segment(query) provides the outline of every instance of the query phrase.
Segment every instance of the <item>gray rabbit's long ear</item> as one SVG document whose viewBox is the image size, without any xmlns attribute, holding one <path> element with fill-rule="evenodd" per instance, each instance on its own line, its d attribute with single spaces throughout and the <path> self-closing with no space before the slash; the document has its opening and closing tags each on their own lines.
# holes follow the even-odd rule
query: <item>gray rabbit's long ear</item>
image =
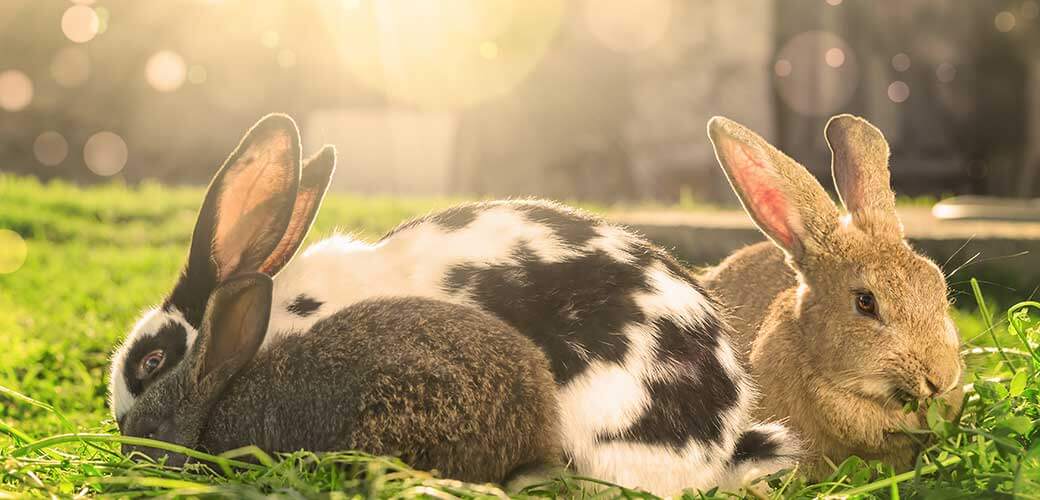
<svg viewBox="0 0 1040 500">
<path fill-rule="evenodd" d="M 762 232 L 798 263 L 807 254 L 819 253 L 826 245 L 829 236 L 837 226 L 839 221 L 837 208 L 819 183 L 806 169 L 771 145 L 761 137 L 742 125 L 722 117 L 713 117 L 708 124 L 708 132 L 719 162 L 745 209 Z"/>
<path fill-rule="evenodd" d="M 895 195 L 890 186 L 889 156 L 890 152 L 889 145 L 882 133 L 865 119 L 843 113 L 830 119 L 825 129 L 825 135 L 832 153 L 832 172 L 837 190 L 844 205 L 851 215 L 853 224 L 866 232 L 879 236 L 894 236 L 902 239 L 903 228 L 895 210 Z"/>
<path fill-rule="evenodd" d="M 209 300 L 197 343 L 198 352 L 193 369 L 193 377 L 202 392 L 209 396 L 216 396 L 237 373 L 255 356 L 263 342 L 269 322 L 272 301 L 273 283 L 270 277 L 259 272 L 234 277 L 217 288 Z"/>
</svg>

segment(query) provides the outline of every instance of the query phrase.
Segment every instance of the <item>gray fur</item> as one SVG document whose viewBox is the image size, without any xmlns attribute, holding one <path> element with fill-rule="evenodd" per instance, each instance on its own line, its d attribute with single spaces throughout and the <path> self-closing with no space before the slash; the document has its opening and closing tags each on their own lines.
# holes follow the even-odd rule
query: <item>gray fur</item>
<svg viewBox="0 0 1040 500">
<path fill-rule="evenodd" d="M 263 337 L 269 313 L 256 301 L 270 300 L 270 278 L 252 275 L 224 283 L 211 299 L 197 344 L 188 359 L 147 389 L 121 425 L 124 434 L 156 438 L 216 453 L 252 444 L 269 452 L 359 450 L 379 455 L 394 455 L 421 469 L 436 469 L 449 478 L 482 482 L 503 482 L 516 470 L 557 465 L 561 457 L 555 388 L 546 357 L 531 341 L 497 319 L 469 307 L 423 298 L 391 298 L 359 302 L 317 323 L 307 335 L 289 336 L 253 356 L 253 342 L 234 338 Z M 157 458 L 166 452 L 141 448 L 144 454 Z M 171 456 L 168 461 L 181 464 L 185 457 Z M 238 366 L 237 358 L 248 354 L 248 360 Z"/>
</svg>

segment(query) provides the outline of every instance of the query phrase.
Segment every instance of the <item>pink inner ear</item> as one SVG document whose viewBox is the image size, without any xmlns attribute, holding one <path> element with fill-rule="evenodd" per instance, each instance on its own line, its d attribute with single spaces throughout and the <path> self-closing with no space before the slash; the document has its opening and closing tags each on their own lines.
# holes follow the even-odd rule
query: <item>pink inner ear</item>
<svg viewBox="0 0 1040 500">
<path fill-rule="evenodd" d="M 315 207 L 319 200 L 317 189 L 302 190 L 298 193 L 290 222 L 283 237 L 276 248 L 260 267 L 260 272 L 273 276 L 288 262 L 304 238 L 312 220 Z"/>
<path fill-rule="evenodd" d="M 753 212 L 756 219 L 770 235 L 786 248 L 790 249 L 795 244 L 789 221 L 789 203 L 780 189 L 771 185 L 779 180 L 766 161 L 756 156 L 755 152 L 748 145 L 732 140 L 726 140 L 724 144 L 725 156 L 730 159 L 728 166 L 734 180 L 743 192 L 749 209 Z"/>
<path fill-rule="evenodd" d="M 241 154 L 233 167 L 227 174 L 219 200 L 218 212 L 213 244 L 214 255 L 218 264 L 218 276 L 224 278 L 237 268 L 240 258 L 255 239 L 256 234 L 264 230 L 263 222 L 251 216 L 258 207 L 289 189 L 296 174 L 291 156 L 292 140 L 286 132 L 276 132 L 266 139 L 250 145 L 246 151 Z"/>
</svg>

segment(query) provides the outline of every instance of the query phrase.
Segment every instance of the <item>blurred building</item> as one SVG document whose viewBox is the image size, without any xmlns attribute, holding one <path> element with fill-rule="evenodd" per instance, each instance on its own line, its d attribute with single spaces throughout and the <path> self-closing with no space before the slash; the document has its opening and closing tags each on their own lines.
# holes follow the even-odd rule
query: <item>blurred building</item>
<svg viewBox="0 0 1040 500">
<path fill-rule="evenodd" d="M 369 193 L 420 194 L 535 195 L 608 201 L 627 199 L 676 199 L 682 191 L 710 201 L 732 201 L 704 132 L 708 117 L 721 113 L 753 127 L 825 179 L 830 164 L 821 128 L 830 115 L 846 111 L 867 116 L 885 131 L 893 145 L 893 182 L 903 194 L 977 193 L 1024 196 L 1040 193 L 1040 8 L 1035 0 L 700 0 L 691 3 L 678 0 L 317 0 L 252 2 L 245 0 L 4 0 L 0 12 L 0 171 L 95 183 L 113 178 L 181 183 L 205 183 L 247 127 L 265 112 L 284 111 L 298 118 L 308 153 L 327 141 L 340 147 L 340 166 L 335 188 Z"/>
</svg>

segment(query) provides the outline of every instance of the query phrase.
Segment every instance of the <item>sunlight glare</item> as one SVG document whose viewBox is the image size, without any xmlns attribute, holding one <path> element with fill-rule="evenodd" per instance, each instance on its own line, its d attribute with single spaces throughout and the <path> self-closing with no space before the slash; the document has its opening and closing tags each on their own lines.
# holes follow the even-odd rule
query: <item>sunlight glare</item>
<svg viewBox="0 0 1040 500">
<path fill-rule="evenodd" d="M 555 0 L 462 0 L 447 2 L 432 0 L 386 0 L 378 2 L 339 2 L 331 4 L 323 18 L 334 24 L 331 30 L 338 37 L 337 44 L 343 63 L 360 83 L 383 93 L 391 99 L 433 110 L 455 110 L 505 94 L 517 86 L 540 61 L 557 31 L 563 15 L 564 4 Z M 283 68 L 288 56 L 279 61 Z"/>
</svg>

